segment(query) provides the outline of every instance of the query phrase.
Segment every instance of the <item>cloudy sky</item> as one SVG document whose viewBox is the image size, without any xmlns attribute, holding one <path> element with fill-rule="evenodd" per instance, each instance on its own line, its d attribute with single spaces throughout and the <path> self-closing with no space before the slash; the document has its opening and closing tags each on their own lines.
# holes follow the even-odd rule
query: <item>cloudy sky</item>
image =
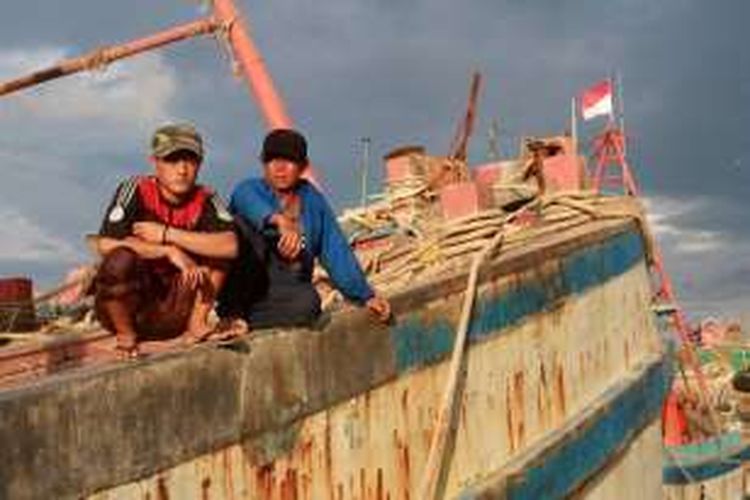
<svg viewBox="0 0 750 500">
<path fill-rule="evenodd" d="M 356 201 L 362 137 L 371 137 L 374 159 L 401 143 L 423 143 L 433 154 L 446 154 L 464 106 L 471 70 L 480 69 L 485 81 L 470 157 L 476 164 L 487 158 L 487 132 L 492 119 L 500 121 L 503 154 L 512 155 L 522 135 L 557 133 L 567 126 L 570 98 L 586 86 L 616 71 L 622 77 L 630 159 L 653 214 L 653 220 L 680 297 L 693 318 L 704 314 L 735 315 L 750 312 L 750 233 L 745 214 L 750 192 L 750 63 L 743 31 L 750 12 L 748 0 L 607 0 L 554 1 L 484 0 L 367 0 L 278 0 L 259 2 L 239 0 L 255 39 L 298 126 L 310 137 L 312 154 L 332 200 L 339 208 Z M 81 235 L 96 229 L 110 193 L 120 177 L 145 170 L 146 144 L 153 127 L 167 120 L 193 120 L 205 134 L 209 151 L 203 178 L 226 195 L 236 180 L 259 171 L 256 158 L 264 131 L 260 115 L 242 83 L 232 75 L 230 56 L 214 38 L 202 38 L 115 64 L 105 70 L 68 78 L 0 100 L 0 275 L 31 274 L 42 286 L 54 283 L 70 266 L 88 259 Z M 105 44 L 126 40 L 204 15 L 206 6 L 195 0 L 64 1 L 30 0 L 5 3 L 0 21 L 0 79 L 5 79 Z M 581 133 L 589 138 L 602 123 L 587 123 Z"/>
</svg>

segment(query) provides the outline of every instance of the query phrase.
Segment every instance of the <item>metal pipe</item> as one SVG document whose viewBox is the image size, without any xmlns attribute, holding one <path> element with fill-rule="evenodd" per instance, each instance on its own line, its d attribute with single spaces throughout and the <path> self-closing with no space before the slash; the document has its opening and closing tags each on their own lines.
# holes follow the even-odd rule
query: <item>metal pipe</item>
<svg viewBox="0 0 750 500">
<path fill-rule="evenodd" d="M 279 94 L 260 54 L 249 34 L 244 21 L 233 0 L 213 0 L 214 15 L 226 31 L 228 41 L 244 75 L 250 89 L 261 109 L 262 114 L 269 129 L 282 128 L 292 128 L 292 121 L 286 111 L 284 104 Z"/>
<path fill-rule="evenodd" d="M 124 58 L 174 42 L 214 32 L 220 27 L 220 23 L 210 18 L 205 18 L 168 29 L 159 33 L 122 44 L 98 49 L 80 57 L 64 60 L 51 67 L 0 84 L 0 96 L 6 95 L 42 83 L 78 72 L 94 69 Z"/>
<path fill-rule="evenodd" d="M 576 97 L 571 97 L 571 139 L 572 153 L 575 158 L 578 154 L 578 141 L 577 118 L 577 110 Z"/>
<path fill-rule="evenodd" d="M 370 137 L 363 137 L 361 140 L 363 149 L 362 152 L 361 179 L 361 199 L 360 204 L 362 208 L 366 208 L 367 204 L 368 184 L 370 149 L 371 141 Z"/>
</svg>

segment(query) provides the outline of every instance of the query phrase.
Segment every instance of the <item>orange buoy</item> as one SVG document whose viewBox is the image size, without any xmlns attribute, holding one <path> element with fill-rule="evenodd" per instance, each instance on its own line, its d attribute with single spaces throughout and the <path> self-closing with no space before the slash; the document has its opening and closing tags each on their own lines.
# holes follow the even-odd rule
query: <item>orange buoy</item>
<svg viewBox="0 0 750 500">
<path fill-rule="evenodd" d="M 677 395 L 674 391 L 670 391 L 664 403 L 662 414 L 663 441 L 666 446 L 676 446 L 688 443 L 689 437 L 687 419 L 680 403 Z"/>
</svg>

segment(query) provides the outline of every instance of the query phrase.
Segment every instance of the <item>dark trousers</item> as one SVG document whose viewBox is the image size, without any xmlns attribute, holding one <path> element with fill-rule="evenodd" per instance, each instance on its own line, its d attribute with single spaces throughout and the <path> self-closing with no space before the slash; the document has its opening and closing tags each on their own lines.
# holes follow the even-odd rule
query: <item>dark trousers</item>
<svg viewBox="0 0 750 500">
<path fill-rule="evenodd" d="M 134 251 L 124 247 L 117 247 L 104 257 L 94 282 L 95 300 L 95 309 L 99 320 L 106 329 L 114 332 L 114 325 L 105 306 L 106 301 L 117 300 L 127 307 L 139 340 L 160 340 L 177 336 L 185 331 L 195 303 L 196 292 L 179 285 L 180 274 L 178 269 L 164 259 L 156 260 L 141 259 Z"/>
<path fill-rule="evenodd" d="M 272 233 L 262 233 L 240 220 L 240 254 L 233 265 L 219 299 L 217 310 L 220 317 L 242 317 L 254 328 L 264 328 L 282 326 L 308 326 L 316 321 L 321 311 L 320 299 L 311 282 L 312 276 L 312 261 L 289 262 L 279 256 L 276 247 L 278 236 Z"/>
</svg>

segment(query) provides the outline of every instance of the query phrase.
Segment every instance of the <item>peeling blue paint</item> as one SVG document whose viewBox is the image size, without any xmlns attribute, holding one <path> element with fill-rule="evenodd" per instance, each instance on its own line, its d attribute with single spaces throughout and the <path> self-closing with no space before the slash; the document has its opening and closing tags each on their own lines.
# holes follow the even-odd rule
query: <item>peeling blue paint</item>
<svg viewBox="0 0 750 500">
<path fill-rule="evenodd" d="M 549 449 L 541 453 L 525 466 L 522 473 L 478 486 L 463 491 L 459 498 L 466 499 L 481 498 L 486 493 L 497 493 L 494 489 L 505 479 L 504 498 L 508 500 L 528 500 L 565 498 L 604 467 L 613 455 L 624 449 L 648 424 L 658 417 L 662 402 L 671 384 L 672 372 L 668 357 L 664 355 L 659 362 L 652 364 L 640 378 L 632 383 L 596 414 L 592 420 L 566 434 Z"/>
<path fill-rule="evenodd" d="M 503 330 L 535 314 L 551 309 L 564 298 L 581 293 L 602 285 L 612 278 L 623 274 L 644 259 L 644 247 L 641 235 L 633 230 L 609 238 L 602 242 L 579 249 L 560 259 L 556 271 L 544 274 L 540 271 L 535 276 L 518 281 L 500 294 L 484 293 L 476 302 L 468 339 L 475 341 L 487 336 L 498 334 Z M 427 324 L 422 318 L 424 313 L 416 313 L 393 328 L 390 333 L 398 370 L 403 371 L 439 360 L 452 350 L 455 327 L 444 319 L 435 319 Z"/>
<path fill-rule="evenodd" d="M 454 327 L 443 319 L 430 324 L 423 324 L 418 317 L 412 316 L 399 324 L 396 328 L 391 331 L 392 340 L 394 344 L 399 371 L 403 371 L 413 366 L 419 366 L 435 362 L 452 350 L 454 335 Z"/>
</svg>

